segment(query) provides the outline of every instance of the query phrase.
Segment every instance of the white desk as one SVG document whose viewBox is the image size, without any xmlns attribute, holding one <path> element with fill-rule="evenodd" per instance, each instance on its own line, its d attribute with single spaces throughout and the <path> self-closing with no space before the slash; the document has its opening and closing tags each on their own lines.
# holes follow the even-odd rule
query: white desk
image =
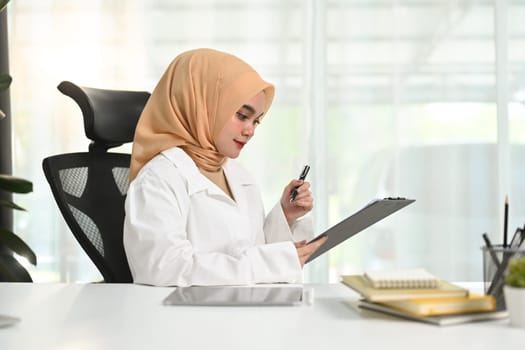
<svg viewBox="0 0 525 350">
<path fill-rule="evenodd" d="M 525 330 L 509 327 L 506 320 L 442 327 L 398 319 L 364 311 L 356 311 L 348 302 L 357 299 L 357 295 L 341 284 L 323 285 L 313 285 L 315 300 L 312 306 L 266 307 L 188 307 L 162 306 L 161 301 L 174 289 L 131 285 L 89 284 L 24 284 L 0 283 L 0 313 L 20 317 L 22 321 L 14 326 L 0 329 L 0 349 L 73 349 L 77 350 L 90 349 L 261 349 L 269 350 L 284 349 L 346 350 L 379 349 L 437 349 L 441 350 L 466 349 L 521 349 L 525 344 Z"/>
</svg>

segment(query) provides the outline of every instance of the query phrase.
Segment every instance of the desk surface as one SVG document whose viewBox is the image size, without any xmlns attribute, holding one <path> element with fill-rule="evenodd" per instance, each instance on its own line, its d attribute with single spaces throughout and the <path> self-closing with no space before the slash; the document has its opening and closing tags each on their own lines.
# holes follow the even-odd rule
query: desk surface
<svg viewBox="0 0 525 350">
<path fill-rule="evenodd" d="M 0 283 L 0 314 L 21 317 L 21 323 L 0 330 L 0 346 L 1 350 L 14 349 L 184 349 L 384 349 L 392 350 L 401 349 L 503 349 L 522 348 L 525 343 L 525 330 L 508 326 L 508 320 L 503 320 L 443 327 L 408 321 L 365 311 L 358 311 L 350 304 L 359 296 L 341 284 L 305 286 L 314 290 L 314 305 L 274 307 L 189 307 L 163 306 L 161 302 L 174 289 L 133 285 L 99 284 L 28 284 Z"/>
</svg>

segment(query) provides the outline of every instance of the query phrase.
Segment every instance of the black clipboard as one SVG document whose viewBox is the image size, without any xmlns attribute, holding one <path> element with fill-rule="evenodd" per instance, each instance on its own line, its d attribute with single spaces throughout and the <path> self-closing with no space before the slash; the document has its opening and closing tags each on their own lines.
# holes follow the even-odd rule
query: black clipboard
<svg viewBox="0 0 525 350">
<path fill-rule="evenodd" d="M 310 241 L 308 244 L 313 242 L 327 235 L 328 238 L 325 243 L 318 248 L 304 263 L 308 263 L 329 250 L 351 237 L 386 217 L 408 205 L 416 201 L 414 199 L 398 198 L 390 198 L 379 199 L 373 200 L 363 208 L 327 230 Z"/>
</svg>

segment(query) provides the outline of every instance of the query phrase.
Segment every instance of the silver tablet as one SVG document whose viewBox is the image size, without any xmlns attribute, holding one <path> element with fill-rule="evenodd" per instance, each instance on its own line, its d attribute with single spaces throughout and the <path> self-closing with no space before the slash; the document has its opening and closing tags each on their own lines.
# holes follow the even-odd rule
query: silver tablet
<svg viewBox="0 0 525 350">
<path fill-rule="evenodd" d="M 178 287 L 162 301 L 164 305 L 182 305 L 205 306 L 286 306 L 301 305 L 303 297 L 303 290 L 302 286 L 292 286 L 288 285 L 278 286 L 261 286 L 204 286 Z"/>
</svg>

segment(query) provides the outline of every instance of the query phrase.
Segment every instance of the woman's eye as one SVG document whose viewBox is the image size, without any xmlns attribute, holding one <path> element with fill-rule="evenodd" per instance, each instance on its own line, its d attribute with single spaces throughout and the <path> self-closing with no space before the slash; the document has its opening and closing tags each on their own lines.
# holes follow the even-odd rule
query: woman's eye
<svg viewBox="0 0 525 350">
<path fill-rule="evenodd" d="M 236 113 L 239 119 L 244 121 L 245 120 L 249 119 L 247 118 L 249 117 L 239 112 Z"/>
<path fill-rule="evenodd" d="M 257 125 L 261 124 L 260 123 L 260 120 L 256 119 L 258 120 L 254 120 L 254 124 Z"/>
</svg>

